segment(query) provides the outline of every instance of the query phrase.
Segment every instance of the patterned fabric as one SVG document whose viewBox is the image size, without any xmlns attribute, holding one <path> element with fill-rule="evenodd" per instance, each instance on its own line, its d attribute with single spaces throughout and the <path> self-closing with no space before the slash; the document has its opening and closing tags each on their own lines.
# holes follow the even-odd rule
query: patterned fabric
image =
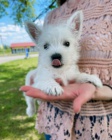
<svg viewBox="0 0 112 140">
<path fill-rule="evenodd" d="M 53 106 L 53 105 L 49 103 L 45 104 L 47 103 L 42 103 L 39 108 L 37 117 L 36 128 L 37 129 L 39 133 L 41 133 L 45 132 L 45 134 L 50 134 L 52 136 L 51 140 L 65 140 L 63 139 L 69 140 L 69 137 L 71 140 L 72 134 L 71 136 L 72 131 L 71 129 L 73 126 L 74 119 L 74 115 L 72 115 L 67 112 L 62 111 L 58 109 L 59 108 Z"/>
<path fill-rule="evenodd" d="M 61 6 L 61 7 L 56 9 L 49 13 L 45 20 L 45 24 L 56 24 L 59 22 L 63 21 L 63 22 L 67 20 L 73 12 L 78 10 L 82 10 L 84 14 L 83 30 L 80 43 L 81 49 L 81 57 L 79 63 L 79 67 L 81 72 L 85 72 L 91 74 L 96 74 L 99 76 L 103 83 L 112 86 L 112 0 L 68 0 L 68 1 Z M 51 135 L 51 140 L 112 140 L 112 101 L 91 101 L 82 106 L 81 114 L 74 114 L 72 106 L 72 102 L 54 102 L 52 103 L 42 102 L 40 106 L 38 111 L 38 115 L 36 123 L 36 128 L 40 133 L 44 132 Z"/>
<path fill-rule="evenodd" d="M 41 133 L 46 132 L 44 133 L 49 134 L 52 136 L 51 140 L 95 140 L 111 140 L 112 138 L 112 101 L 105 102 L 99 101 L 91 101 L 83 105 L 81 112 L 78 114 L 73 115 L 64 110 L 64 111 L 61 110 L 56 107 L 55 108 L 52 104 L 43 102 L 38 111 L 38 113 L 36 125 L 36 129 Z"/>
</svg>

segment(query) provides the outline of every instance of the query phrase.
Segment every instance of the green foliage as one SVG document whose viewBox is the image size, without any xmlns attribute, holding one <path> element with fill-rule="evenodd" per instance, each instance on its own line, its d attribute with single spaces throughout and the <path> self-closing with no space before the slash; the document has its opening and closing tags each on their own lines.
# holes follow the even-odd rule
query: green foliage
<svg viewBox="0 0 112 140">
<path fill-rule="evenodd" d="M 8 45 L 3 45 L 3 48 L 9 50 L 11 50 Z"/>
<path fill-rule="evenodd" d="M 46 0 L 48 1 L 44 0 L 0 0 L 0 18 L 1 18 L 6 15 L 11 17 L 15 23 L 16 24 L 20 24 L 21 26 L 24 21 L 28 21 L 29 20 L 34 21 L 42 16 L 46 13 L 51 9 L 54 9 L 56 6 L 56 0 Z M 38 11 L 38 14 L 36 15 L 35 7 Z"/>
<path fill-rule="evenodd" d="M 36 17 L 34 7 L 34 3 L 35 5 L 36 0 L 1 0 L 0 3 L 0 18 L 1 18 L 6 15 L 9 15 L 15 22 L 15 24 L 21 24 L 26 20 L 30 20 Z M 9 9 L 10 7 L 10 11 Z"/>
<path fill-rule="evenodd" d="M 1 0 L 0 3 L 0 18 L 3 16 L 8 14 L 6 10 L 6 8 L 10 7 L 9 6 L 9 4 L 8 0 Z"/>
<path fill-rule="evenodd" d="M 18 22 L 19 23 L 23 23 L 24 21 L 34 19 L 32 18 L 36 17 L 34 7 L 33 8 L 35 1 L 36 0 L 17 0 L 19 1 L 15 1 L 15 5 L 17 5 L 13 7 L 12 16 L 13 14 L 13 19 L 17 25 Z M 18 4 L 18 8 L 17 6 Z"/>
<path fill-rule="evenodd" d="M 8 55 L 6 56 L 11 55 L 12 55 L 11 50 L 9 47 L 4 47 L 6 48 L 0 48 L 0 56 Z"/>
<path fill-rule="evenodd" d="M 0 65 L 0 140 L 44 140 L 44 136 L 38 134 L 37 130 L 35 130 L 35 126 L 36 114 L 34 117 L 30 118 L 25 114 L 26 105 L 23 94 L 19 91 L 19 89 L 24 83 L 25 76 L 29 70 L 34 69 L 37 65 L 37 58 L 30 58 L 28 59 L 18 60 L 10 62 Z"/>
<path fill-rule="evenodd" d="M 43 16 L 45 16 L 46 13 L 51 10 L 57 7 L 57 0 L 47 0 L 47 3 L 46 0 L 36 0 L 38 1 L 37 5 L 38 3 L 38 10 L 39 12 L 36 17 L 33 21 L 35 21 Z"/>
</svg>

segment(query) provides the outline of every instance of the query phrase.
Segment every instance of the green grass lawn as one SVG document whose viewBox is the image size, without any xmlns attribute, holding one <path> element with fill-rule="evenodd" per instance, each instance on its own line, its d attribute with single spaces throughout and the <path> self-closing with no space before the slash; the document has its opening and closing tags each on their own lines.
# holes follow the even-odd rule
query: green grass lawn
<svg viewBox="0 0 112 140">
<path fill-rule="evenodd" d="M 19 89 L 24 83 L 25 76 L 29 70 L 30 70 L 36 67 L 37 65 L 37 58 L 30 58 L 28 59 L 18 60 L 10 62 L 3 64 L 0 65 L 0 140 L 44 140 L 44 139 L 43 135 L 39 135 L 37 131 L 36 129 L 35 131 L 35 126 L 36 114 L 34 117 L 30 118 L 26 115 L 25 111 L 26 109 L 26 105 L 23 94 L 19 90 Z"/>
</svg>

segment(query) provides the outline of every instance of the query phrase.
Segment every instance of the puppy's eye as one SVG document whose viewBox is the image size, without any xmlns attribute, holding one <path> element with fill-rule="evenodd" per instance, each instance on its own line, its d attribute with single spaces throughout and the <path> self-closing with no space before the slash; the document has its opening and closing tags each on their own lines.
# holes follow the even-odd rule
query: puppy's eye
<svg viewBox="0 0 112 140">
<path fill-rule="evenodd" d="M 49 44 L 47 43 L 45 44 L 44 45 L 44 49 L 46 49 L 46 51 L 49 47 Z"/>
<path fill-rule="evenodd" d="M 69 47 L 70 46 L 70 42 L 66 41 L 63 43 L 64 46 Z"/>
</svg>

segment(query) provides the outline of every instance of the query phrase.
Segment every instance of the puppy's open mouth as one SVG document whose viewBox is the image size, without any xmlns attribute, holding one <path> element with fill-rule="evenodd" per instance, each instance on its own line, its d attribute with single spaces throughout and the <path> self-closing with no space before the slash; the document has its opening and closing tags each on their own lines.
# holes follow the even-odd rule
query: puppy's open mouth
<svg viewBox="0 0 112 140">
<path fill-rule="evenodd" d="M 52 66 L 56 68 L 60 68 L 63 64 L 62 63 L 59 59 L 53 59 L 52 62 Z"/>
</svg>

